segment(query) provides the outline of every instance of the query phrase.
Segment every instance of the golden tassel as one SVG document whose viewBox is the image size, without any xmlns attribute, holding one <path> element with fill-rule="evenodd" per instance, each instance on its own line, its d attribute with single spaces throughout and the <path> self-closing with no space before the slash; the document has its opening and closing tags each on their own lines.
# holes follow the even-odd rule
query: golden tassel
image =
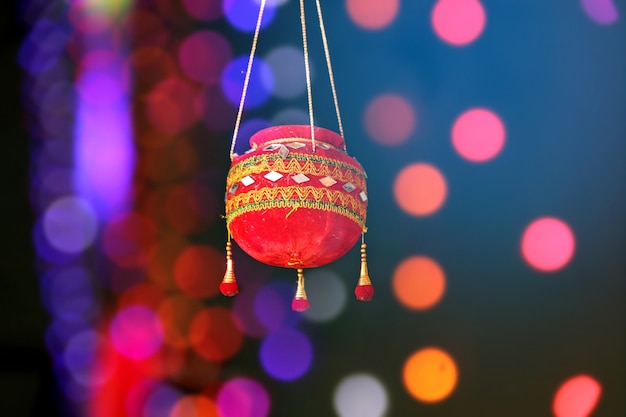
<svg viewBox="0 0 626 417">
<path fill-rule="evenodd" d="M 236 295 L 239 291 L 238 285 L 235 277 L 234 270 L 232 255 L 232 245 L 229 234 L 228 240 L 226 246 L 226 254 L 227 260 L 226 271 L 222 281 L 220 285 L 220 290 L 224 296 L 232 296 Z"/>
<path fill-rule="evenodd" d="M 367 263 L 366 246 L 367 246 L 364 242 L 364 237 L 362 237 L 361 251 L 361 264 L 359 280 L 355 289 L 355 295 L 358 301 L 371 301 L 373 297 L 374 293 L 374 289 L 369 276 L 368 268 Z"/>
<path fill-rule="evenodd" d="M 297 288 L 296 293 L 292 302 L 292 309 L 298 312 L 302 312 L 308 309 L 311 303 L 308 300 L 305 289 L 303 269 L 297 269 L 298 279 L 297 284 Z"/>
</svg>

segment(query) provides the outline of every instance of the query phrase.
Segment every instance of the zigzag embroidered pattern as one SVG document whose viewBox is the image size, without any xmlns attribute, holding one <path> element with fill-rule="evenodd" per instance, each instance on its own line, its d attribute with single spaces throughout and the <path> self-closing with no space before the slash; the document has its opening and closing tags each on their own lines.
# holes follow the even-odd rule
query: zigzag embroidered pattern
<svg viewBox="0 0 626 417">
<path fill-rule="evenodd" d="M 326 211 L 330 211 L 344 216 L 349 218 L 358 224 L 365 232 L 365 219 L 354 212 L 344 207 L 338 205 L 325 202 L 320 202 L 308 200 L 303 201 L 299 200 L 274 200 L 248 204 L 237 208 L 229 212 L 226 217 L 227 221 L 227 226 L 230 225 L 230 222 L 240 215 L 253 211 L 257 211 L 275 208 L 285 208 L 298 209 L 302 208 L 311 209 L 316 209 Z"/>
<path fill-rule="evenodd" d="M 287 162 L 278 155 L 273 154 L 269 155 L 261 155 L 253 157 L 233 166 L 229 172 L 227 184 L 227 189 L 230 189 L 231 185 L 238 182 L 243 178 L 249 175 L 259 174 L 265 172 L 274 171 L 282 173 L 299 173 L 322 177 L 329 176 L 340 182 L 350 182 L 354 184 L 362 190 L 366 190 L 366 178 L 363 172 L 355 167 L 332 159 L 300 154 L 291 154 Z"/>
<path fill-rule="evenodd" d="M 350 217 L 364 227 L 366 215 L 366 204 L 355 197 L 344 192 L 309 186 L 305 187 L 297 186 L 287 187 L 267 187 L 232 196 L 226 201 L 226 214 L 229 223 L 235 217 L 248 211 L 259 210 L 272 207 L 288 207 L 293 208 L 308 207 L 332 211 Z"/>
</svg>

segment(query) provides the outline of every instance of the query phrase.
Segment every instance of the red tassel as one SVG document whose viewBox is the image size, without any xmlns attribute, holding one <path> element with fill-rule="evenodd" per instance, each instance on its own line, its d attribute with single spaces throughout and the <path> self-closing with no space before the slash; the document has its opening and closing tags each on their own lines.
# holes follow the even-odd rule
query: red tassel
<svg viewBox="0 0 626 417">
<path fill-rule="evenodd" d="M 225 296 L 232 296 L 236 295 L 239 291 L 238 283 L 234 282 L 222 282 L 219 287 L 221 293 Z"/>
<path fill-rule="evenodd" d="M 357 300 L 362 301 L 371 301 L 373 297 L 374 293 L 374 289 L 373 285 L 369 284 L 369 285 L 357 285 L 354 292 Z"/>
<path fill-rule="evenodd" d="M 292 302 L 292 310 L 296 311 L 297 312 L 302 312 L 307 310 L 310 306 L 310 302 L 306 299 L 293 299 Z"/>
</svg>

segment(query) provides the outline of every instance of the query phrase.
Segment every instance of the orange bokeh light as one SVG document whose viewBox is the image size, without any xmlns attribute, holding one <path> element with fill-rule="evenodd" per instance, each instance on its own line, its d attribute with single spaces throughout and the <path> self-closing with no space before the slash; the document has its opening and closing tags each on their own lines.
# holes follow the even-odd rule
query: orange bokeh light
<svg viewBox="0 0 626 417">
<path fill-rule="evenodd" d="M 373 30 L 381 29 L 390 25 L 398 13 L 399 9 L 399 0 L 346 0 L 347 11 L 350 18 L 359 26 L 366 29 Z"/>
<path fill-rule="evenodd" d="M 183 294 L 175 294 L 165 299 L 158 307 L 156 311 L 158 317 L 163 325 L 165 342 L 173 348 L 182 349 L 189 345 L 188 338 L 189 328 L 192 320 L 202 309 L 202 304 L 197 300 L 192 299 Z"/>
<path fill-rule="evenodd" d="M 174 291 L 179 288 L 174 278 L 174 266 L 178 258 L 183 251 L 189 244 L 185 239 L 177 235 L 170 234 L 162 236 L 150 253 L 147 268 L 147 273 L 150 280 L 165 291 Z"/>
<path fill-rule="evenodd" d="M 364 122 L 366 131 L 374 141 L 384 145 L 396 145 L 405 142 L 414 131 L 417 121 L 413 106 L 405 98 L 392 94 L 384 94 L 377 97 L 370 102 L 365 111 Z"/>
<path fill-rule="evenodd" d="M 433 307 L 440 301 L 444 294 L 446 285 L 445 274 L 439 264 L 430 258 L 423 256 L 414 256 L 404 260 L 395 270 L 392 281 L 392 287 L 395 295 L 402 305 L 410 309 L 419 310 L 425 310 Z"/>
<path fill-rule="evenodd" d="M 442 401 L 452 393 L 457 384 L 458 376 L 458 372 L 455 362 L 449 354 L 437 348 L 430 347 L 422 349 L 412 354 L 405 363 L 403 371 L 403 382 L 410 395 L 422 402 L 431 403 Z"/>
<path fill-rule="evenodd" d="M 243 334 L 236 322 L 230 310 L 223 307 L 209 307 L 198 313 L 192 322 L 190 329 L 189 339 L 192 346 L 200 356 L 211 361 L 220 362 L 230 358 L 236 354 L 242 346 L 243 340 Z"/>
<path fill-rule="evenodd" d="M 556 417 L 586 417 L 590 415 L 598 403 L 602 389 L 601 385 L 593 378 L 587 375 L 580 375 L 571 378 L 561 385 L 556 394 L 553 403 L 553 411 Z"/>
<path fill-rule="evenodd" d="M 216 403 L 208 397 L 199 395 L 189 395 L 178 400 L 170 412 L 169 417 L 220 417 Z"/>
<path fill-rule="evenodd" d="M 213 297 L 218 293 L 219 285 L 225 273 L 225 255 L 213 247 L 205 245 L 188 246 L 180 255 L 176 261 L 174 268 L 174 275 L 176 282 L 181 290 L 191 297 L 199 299 Z"/>
<path fill-rule="evenodd" d="M 447 195 L 447 185 L 444 177 L 439 170 L 430 164 L 422 163 L 415 163 L 409 165 L 402 169 L 396 178 L 394 184 L 394 196 L 401 209 L 410 214 L 416 216 L 427 216 L 432 214 L 439 210 L 444 203 Z"/>
</svg>

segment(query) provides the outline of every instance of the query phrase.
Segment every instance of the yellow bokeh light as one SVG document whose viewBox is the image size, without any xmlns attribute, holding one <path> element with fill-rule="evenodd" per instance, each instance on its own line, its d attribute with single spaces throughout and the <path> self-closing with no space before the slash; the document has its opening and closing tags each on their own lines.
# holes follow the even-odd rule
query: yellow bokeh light
<svg viewBox="0 0 626 417">
<path fill-rule="evenodd" d="M 456 386 L 458 378 L 458 373 L 456 365 L 453 359 L 449 354 L 438 348 L 430 347 L 417 351 L 411 355 L 405 363 L 403 371 L 403 382 L 410 395 L 420 401 L 428 403 L 433 403 L 441 401 L 445 399 L 452 393 Z"/>
<path fill-rule="evenodd" d="M 131 1 L 129 0 L 83 0 L 83 4 L 87 7 L 87 11 L 88 10 L 95 13 L 104 14 L 110 17 L 120 16 L 125 13 L 128 9 L 130 5 Z"/>
</svg>

